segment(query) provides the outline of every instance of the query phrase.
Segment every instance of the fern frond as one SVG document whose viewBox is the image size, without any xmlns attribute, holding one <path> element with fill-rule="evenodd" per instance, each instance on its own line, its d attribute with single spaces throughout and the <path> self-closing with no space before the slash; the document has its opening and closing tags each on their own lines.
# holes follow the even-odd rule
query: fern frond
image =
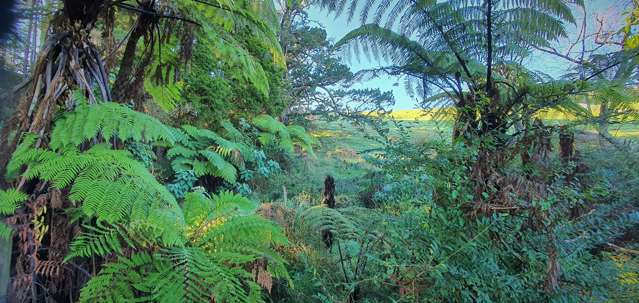
<svg viewBox="0 0 639 303">
<path fill-rule="evenodd" d="M 175 109 L 175 108 L 182 97 L 181 93 L 183 86 L 183 82 L 176 82 L 168 84 L 162 85 L 154 85 L 151 81 L 147 80 L 144 84 L 145 91 L 151 96 L 153 101 L 163 110 L 166 112 L 170 112 Z"/>
<path fill-rule="evenodd" d="M 13 233 L 13 229 L 4 223 L 0 222 L 0 239 L 9 239 L 12 237 Z"/>
<path fill-rule="evenodd" d="M 157 262 L 152 256 L 146 253 L 135 253 L 130 258 L 119 256 L 117 261 L 106 264 L 101 270 L 97 276 L 91 278 L 87 284 L 81 289 L 79 302 L 113 302 L 138 301 L 152 301 L 150 296 L 139 296 L 139 288 L 143 287 L 145 282 L 139 272 L 145 272 Z"/>
<path fill-rule="evenodd" d="M 290 135 L 301 148 L 312 156 L 314 155 L 313 146 L 316 142 L 312 136 L 306 132 L 306 131 L 302 126 L 294 125 L 288 125 L 287 128 Z"/>
<path fill-rule="evenodd" d="M 301 126 L 287 126 L 269 115 L 257 115 L 252 121 L 256 127 L 262 131 L 258 136 L 259 142 L 264 145 L 269 145 L 276 144 L 279 148 L 288 153 L 293 153 L 295 144 L 299 145 L 305 150 L 312 154 L 312 137 L 306 133 Z"/>
<path fill-rule="evenodd" d="M 10 189 L 8 190 L 0 190 L 0 215 L 12 215 L 18 207 L 19 203 L 21 203 L 27 200 L 28 196 L 22 192 L 15 189 Z"/>
<path fill-rule="evenodd" d="M 358 239 L 362 237 L 362 229 L 352 217 L 344 214 L 340 211 L 336 209 L 329 208 L 323 205 L 322 205 L 301 209 L 297 214 L 295 220 L 295 229 L 302 234 L 309 234 L 310 232 L 312 238 L 316 238 L 319 244 L 319 240 L 320 234 L 316 231 L 325 230 L 331 231 L 336 238 L 347 239 Z M 301 236 L 309 239 L 309 235 Z"/>
<path fill-rule="evenodd" d="M 15 180 L 21 172 L 22 168 L 32 161 L 44 161 L 58 156 L 57 154 L 51 151 L 47 151 L 42 149 L 37 149 L 33 148 L 38 138 L 37 135 L 30 133 L 26 133 L 22 139 L 21 143 L 19 144 L 6 167 L 6 178 L 9 180 Z"/>
<path fill-rule="evenodd" d="M 130 247 L 135 247 L 131 240 L 127 237 L 125 232 L 120 229 L 116 226 L 111 226 L 103 224 L 98 221 L 96 226 L 86 225 L 83 226 L 84 231 L 79 235 L 74 238 L 70 245 L 68 254 L 65 258 L 65 261 L 78 257 L 104 256 L 113 253 L 122 254 L 122 241 Z"/>
<path fill-rule="evenodd" d="M 81 208 L 84 215 L 111 223 L 120 223 L 133 225 L 148 222 L 157 225 L 154 236 L 169 246 L 179 241 L 183 219 L 175 198 L 171 194 L 164 186 L 157 181 L 144 165 L 132 159 L 131 155 L 128 151 L 118 150 L 111 150 L 107 144 L 98 144 L 84 152 L 69 150 L 59 154 L 44 150 L 33 149 L 34 152 L 47 155 L 43 157 L 31 157 L 27 163 L 27 169 L 23 175 L 30 180 L 36 178 L 51 182 L 52 186 L 59 189 L 71 187 L 69 199 L 73 202 L 82 203 Z"/>
<path fill-rule="evenodd" d="M 122 141 L 130 140 L 150 142 L 155 141 L 174 142 L 173 134 L 167 126 L 151 116 L 133 110 L 120 104 L 109 102 L 90 105 L 82 104 L 72 112 L 66 114 L 62 119 L 56 123 L 52 133 L 50 145 L 52 149 L 59 150 L 67 146 L 78 146 L 93 139 L 108 142 L 114 137 Z"/>
<path fill-rule="evenodd" d="M 11 189 L 7 190 L 0 190 L 0 216 L 9 216 L 14 214 L 20 203 L 27 201 L 29 197 L 22 192 L 15 189 Z M 13 230 L 7 225 L 0 221 L 0 238 L 4 239 L 8 239 L 13 235 Z"/>
<path fill-rule="evenodd" d="M 237 180 L 237 170 L 232 164 L 228 162 L 219 154 L 213 151 L 209 150 L 204 150 L 199 152 L 204 158 L 208 160 L 208 163 L 212 169 L 208 169 L 209 173 L 215 176 L 218 176 L 230 183 L 235 183 Z"/>
<path fill-rule="evenodd" d="M 240 142 L 244 140 L 245 139 L 243 134 L 228 120 L 222 120 L 221 125 L 225 131 L 225 133 L 226 137 L 236 142 Z"/>
</svg>

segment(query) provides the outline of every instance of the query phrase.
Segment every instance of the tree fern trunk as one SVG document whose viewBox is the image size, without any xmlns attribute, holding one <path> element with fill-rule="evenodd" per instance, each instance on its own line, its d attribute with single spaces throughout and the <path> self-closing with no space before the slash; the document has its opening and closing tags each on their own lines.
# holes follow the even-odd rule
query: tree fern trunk
<svg viewBox="0 0 639 303">
<path fill-rule="evenodd" d="M 12 99 L 18 100 L 17 111 L 6 125 L 2 133 L 0 145 L 0 173 L 4 173 L 4 168 L 23 133 L 30 132 L 37 134 L 41 137 L 37 146 L 46 143 L 51 122 L 55 113 L 58 108 L 70 108 L 74 106 L 71 90 L 80 89 L 92 103 L 100 99 L 108 101 L 111 99 L 106 72 L 98 51 L 91 42 L 89 34 L 105 1 L 76 1 L 66 0 L 64 4 L 64 13 L 51 21 L 52 34 L 42 47 L 37 60 L 33 64 L 28 82 L 17 88 Z M 101 92 L 97 97 L 94 93 L 95 89 Z"/>
<path fill-rule="evenodd" d="M 324 184 L 324 193 L 323 204 L 330 208 L 335 208 L 335 200 L 334 196 L 335 190 L 335 185 L 334 178 L 330 175 L 326 177 Z M 329 230 L 322 230 L 321 232 L 323 241 L 328 249 L 330 249 L 333 243 L 333 233 Z"/>
<path fill-rule="evenodd" d="M 48 144 L 54 116 L 59 109 L 72 109 L 76 102 L 71 91 L 78 89 L 93 103 L 100 99 L 110 100 L 110 93 L 104 65 L 97 49 L 91 42 L 90 34 L 101 11 L 106 5 L 107 1 L 64 0 L 62 11 L 51 20 L 52 32 L 39 53 L 36 61 L 32 63 L 30 79 L 15 90 L 13 99 L 18 101 L 17 110 L 5 126 L 0 137 L 0 172 L 3 176 L 8 161 L 24 133 L 35 133 L 40 137 L 35 146 L 44 146 Z M 12 301 L 39 301 L 45 293 L 49 296 L 54 295 L 48 292 L 64 292 L 69 290 L 63 279 L 46 278 L 36 273 L 39 264 L 47 262 L 52 254 L 65 254 L 51 247 L 41 250 L 33 245 L 35 232 L 30 220 L 18 227 L 16 247 L 27 248 L 18 250 L 16 260 L 12 263 L 10 257 L 12 252 L 0 255 L 0 265 L 11 264 L 21 276 L 13 280 L 14 289 Z M 34 218 L 41 215 L 34 213 L 44 209 L 52 209 L 46 184 L 36 185 L 23 179 L 10 185 L 23 190 L 32 197 L 39 197 L 29 202 L 18 212 L 25 218 Z M 62 215 L 52 215 L 50 225 L 55 226 L 53 222 L 63 222 L 69 218 Z M 1 245 L 2 249 L 13 246 L 8 242 Z M 49 236 L 53 236 L 55 228 L 49 232 Z M 2 274 L 6 272 L 4 266 Z"/>
<path fill-rule="evenodd" d="M 141 105 L 141 91 L 144 81 L 144 72 L 147 66 L 150 62 L 152 52 L 151 49 L 145 51 L 142 60 L 138 64 L 136 69 L 135 60 L 139 41 L 152 29 L 152 24 L 155 17 L 149 14 L 142 14 L 137 17 L 135 25 L 127 41 L 118 72 L 113 88 L 115 101 L 125 103 L 131 101 L 135 104 L 136 110 L 142 110 Z M 145 9 L 149 11 L 153 10 L 152 1 L 144 1 Z"/>
</svg>

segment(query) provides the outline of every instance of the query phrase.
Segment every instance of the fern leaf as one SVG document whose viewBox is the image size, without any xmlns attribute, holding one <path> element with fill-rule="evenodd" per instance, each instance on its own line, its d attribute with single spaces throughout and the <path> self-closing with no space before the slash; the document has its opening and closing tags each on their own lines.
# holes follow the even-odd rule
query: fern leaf
<svg viewBox="0 0 639 303">
<path fill-rule="evenodd" d="M 4 191 L 0 189 L 0 215 L 12 215 L 17 208 L 19 203 L 25 202 L 28 198 L 27 195 L 15 189 L 11 189 Z"/>
<path fill-rule="evenodd" d="M 124 141 L 128 140 L 152 142 L 157 141 L 174 142 L 173 134 L 170 129 L 153 117 L 133 110 L 120 104 L 108 102 L 91 105 L 81 105 L 72 112 L 66 114 L 62 120 L 57 122 L 52 132 L 50 145 L 52 149 L 59 150 L 67 146 L 78 146 L 90 140 L 103 140 L 107 142 L 113 138 Z"/>
</svg>

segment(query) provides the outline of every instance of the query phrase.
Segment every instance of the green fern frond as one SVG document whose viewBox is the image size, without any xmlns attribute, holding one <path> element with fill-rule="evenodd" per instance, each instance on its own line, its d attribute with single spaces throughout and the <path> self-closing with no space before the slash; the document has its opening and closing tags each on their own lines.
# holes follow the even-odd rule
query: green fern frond
<svg viewBox="0 0 639 303">
<path fill-rule="evenodd" d="M 194 192 L 186 195 L 184 203 L 184 215 L 187 228 L 192 236 L 188 243 L 158 250 L 154 253 L 136 253 L 129 257 L 119 256 L 117 260 L 104 266 L 97 276 L 91 279 L 81 291 L 80 302 L 143 301 L 168 302 L 201 302 L 214 300 L 221 302 L 264 302 L 260 288 L 247 266 L 258 260 L 268 260 L 269 271 L 273 276 L 289 279 L 283 259 L 272 247 L 288 243 L 278 226 L 263 218 L 254 215 L 256 204 L 241 196 L 226 191 L 208 198 L 203 192 Z M 118 226 L 105 225 L 96 227 L 88 227 L 85 232 L 74 240 L 69 258 L 76 256 L 103 255 L 122 252 L 124 242 L 130 247 L 144 247 L 144 242 L 131 238 L 127 231 L 136 226 L 128 226 L 124 229 Z"/>
<path fill-rule="evenodd" d="M 150 142 L 155 141 L 174 142 L 173 134 L 169 128 L 156 119 L 143 113 L 138 112 L 120 104 L 109 102 L 90 105 L 80 105 L 72 112 L 65 115 L 63 119 L 56 123 L 52 133 L 50 145 L 52 149 L 59 150 L 67 146 L 78 146 L 93 139 L 109 142 L 113 137 L 123 141 L 129 140 Z"/>
<path fill-rule="evenodd" d="M 221 125 L 225 131 L 225 133 L 226 137 L 236 142 L 240 142 L 244 140 L 245 139 L 243 134 L 228 120 L 222 120 Z"/>
<path fill-rule="evenodd" d="M 125 233 L 117 227 L 103 224 L 98 221 L 96 226 L 86 225 L 83 226 L 84 231 L 79 235 L 74 238 L 70 245 L 68 254 L 65 258 L 65 261 L 78 257 L 104 256 L 113 253 L 121 254 L 123 249 L 122 241 L 130 247 L 136 247 L 126 236 Z"/>
<path fill-rule="evenodd" d="M 258 135 L 258 140 L 262 145 L 267 146 L 274 144 L 276 144 L 277 137 L 273 134 L 265 132 L 263 132 Z"/>
<path fill-rule="evenodd" d="M 22 192 L 15 189 L 10 189 L 8 190 L 0 190 L 0 215 L 12 215 L 18 207 L 20 203 L 25 202 L 28 198 L 28 196 Z"/>
<path fill-rule="evenodd" d="M 246 275 L 242 275 L 241 270 L 226 266 L 213 261 L 202 249 L 195 247 L 188 248 L 176 248 L 164 251 L 155 257 L 170 261 L 163 264 L 170 265 L 159 269 L 156 280 L 151 280 L 156 286 L 154 290 L 154 297 L 161 302 L 203 302 L 213 300 L 223 302 L 250 302 L 243 286 L 243 281 L 250 281 Z"/>
<path fill-rule="evenodd" d="M 196 156 L 197 156 L 198 152 L 196 151 L 181 145 L 175 145 L 167 151 L 166 156 L 166 157 L 170 159 L 174 159 L 178 157 L 178 156 L 186 158 L 192 158 Z"/>
<path fill-rule="evenodd" d="M 304 149 L 308 151 L 312 154 L 312 145 L 307 143 L 312 141 L 310 136 L 306 135 L 302 127 L 296 126 L 292 126 L 288 127 L 274 118 L 268 115 L 259 115 L 254 117 L 252 121 L 255 126 L 263 132 L 258 135 L 259 142 L 264 145 L 269 145 L 276 144 L 279 148 L 288 153 L 293 153 L 295 144 L 299 145 Z"/>
<path fill-rule="evenodd" d="M 146 273 L 157 261 L 150 255 L 146 253 L 135 253 L 129 258 L 121 256 L 114 262 L 108 263 L 102 268 L 97 276 L 91 278 L 87 284 L 81 289 L 79 302 L 112 302 L 141 301 L 152 301 L 150 296 L 140 296 L 139 289 L 144 286 L 145 281 L 140 273 Z"/>
<path fill-rule="evenodd" d="M 302 126 L 294 125 L 288 125 L 287 128 L 290 135 L 301 148 L 305 151 L 309 153 L 309 155 L 314 156 L 313 146 L 316 142 L 314 138 L 308 133 L 306 131 Z"/>
<path fill-rule="evenodd" d="M 6 178 L 9 180 L 15 180 L 20 174 L 22 169 L 29 163 L 35 161 L 44 161 L 58 156 L 57 154 L 51 151 L 47 151 L 33 148 L 38 140 L 38 136 L 31 133 L 26 133 L 22 139 L 21 143 L 19 144 L 6 167 Z"/>
<path fill-rule="evenodd" d="M 29 197 L 25 194 L 15 189 L 11 189 L 7 190 L 0 190 L 0 216 L 6 216 L 13 215 L 16 209 L 18 208 L 20 203 L 27 201 Z M 13 233 L 13 229 L 4 223 L 0 221 L 0 239 L 9 239 Z"/>
<path fill-rule="evenodd" d="M 340 210 L 329 208 L 324 205 L 317 206 L 299 209 L 294 222 L 295 230 L 299 233 L 301 238 L 315 238 L 319 244 L 320 234 L 316 231 L 325 230 L 331 231 L 337 238 L 344 239 L 357 239 L 361 238 L 363 229 L 359 226 L 356 220 L 351 216 L 343 214 Z"/>
<path fill-rule="evenodd" d="M 235 183 L 237 180 L 237 170 L 232 164 L 228 162 L 219 154 L 213 151 L 209 150 L 204 150 L 199 153 L 206 159 L 207 159 L 212 169 L 208 170 L 210 174 L 221 177 L 221 178 L 230 183 Z"/>
<path fill-rule="evenodd" d="M 273 134 L 278 133 L 285 132 L 285 125 L 271 116 L 263 114 L 257 116 L 252 119 L 252 123 L 259 129 Z"/>
<path fill-rule="evenodd" d="M 128 151 L 118 150 L 111 150 L 107 144 L 98 144 L 86 151 L 68 150 L 60 154 L 33 148 L 31 152 L 36 156 L 28 158 L 27 168 L 23 175 L 28 179 L 39 179 L 51 182 L 52 186 L 59 189 L 70 187 L 70 194 L 69 198 L 72 202 L 80 203 L 84 215 L 111 223 L 136 224 L 150 222 L 160 228 L 153 231 L 155 237 L 167 244 L 173 244 L 180 241 L 180 227 L 184 222 L 175 199 L 165 187 L 157 181 L 144 165 L 132 159 L 131 155 Z"/>
<path fill-rule="evenodd" d="M 162 85 L 156 85 L 147 79 L 144 84 L 145 91 L 151 96 L 153 101 L 163 110 L 166 112 L 170 112 L 175 109 L 175 108 L 182 97 L 181 93 L 183 86 L 183 82 L 176 82 L 168 84 Z"/>
<path fill-rule="evenodd" d="M 12 237 L 13 233 L 13 229 L 4 223 L 0 222 L 0 239 L 9 239 Z"/>
</svg>

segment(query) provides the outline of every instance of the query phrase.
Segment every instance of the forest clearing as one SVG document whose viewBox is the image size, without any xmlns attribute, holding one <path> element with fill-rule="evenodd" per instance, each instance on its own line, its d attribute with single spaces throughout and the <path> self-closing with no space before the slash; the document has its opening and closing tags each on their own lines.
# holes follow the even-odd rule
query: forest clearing
<svg viewBox="0 0 639 303">
<path fill-rule="evenodd" d="M 400 303 L 429 302 L 639 302 L 639 1 L 631 0 L 1 0 L 0 5 L 0 303 L 27 302 Z"/>
</svg>

